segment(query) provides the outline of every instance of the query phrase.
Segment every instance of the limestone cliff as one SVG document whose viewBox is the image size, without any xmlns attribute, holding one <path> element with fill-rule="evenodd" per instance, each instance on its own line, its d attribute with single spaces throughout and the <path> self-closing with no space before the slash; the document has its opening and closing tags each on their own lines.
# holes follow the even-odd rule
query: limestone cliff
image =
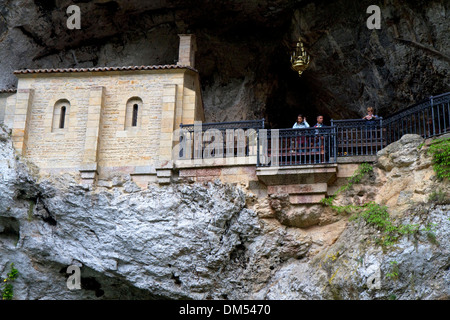
<svg viewBox="0 0 450 320">
<path fill-rule="evenodd" d="M 219 182 L 202 184 L 175 183 L 165 186 L 150 186 L 148 190 L 141 190 L 127 176 L 117 177 L 111 187 L 91 189 L 78 185 L 70 175 L 53 176 L 40 180 L 35 179 L 35 166 L 15 156 L 7 131 L 0 129 L 0 274 L 4 278 L 10 264 L 14 263 L 21 275 L 14 284 L 15 299 L 156 299 L 160 298 L 235 299 L 448 299 L 450 295 L 450 228 L 448 196 L 450 184 L 438 181 L 434 176 L 430 157 L 426 154 L 427 146 L 419 136 L 407 135 L 381 152 L 372 174 L 336 199 L 340 204 L 373 201 L 388 205 L 388 210 L 402 223 L 413 223 L 422 226 L 432 225 L 431 230 L 405 235 L 389 247 L 380 246 L 376 240 L 380 233 L 377 229 L 361 220 L 349 221 L 348 215 L 337 215 L 334 222 L 305 228 L 288 227 L 280 223 L 266 198 L 257 198 L 247 190 L 235 185 L 226 185 Z M 82 290 L 69 290 L 66 285 L 68 265 L 78 265 L 81 269 Z M 429 196 L 436 190 L 448 195 L 444 202 L 434 203 Z"/>
</svg>

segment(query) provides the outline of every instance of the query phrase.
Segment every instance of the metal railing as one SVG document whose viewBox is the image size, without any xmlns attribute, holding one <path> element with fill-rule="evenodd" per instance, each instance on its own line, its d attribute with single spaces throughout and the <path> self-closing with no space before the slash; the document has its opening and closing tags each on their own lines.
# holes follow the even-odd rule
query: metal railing
<svg viewBox="0 0 450 320">
<path fill-rule="evenodd" d="M 450 92 L 436 96 L 431 96 L 431 97 L 392 115 L 385 120 L 383 124 L 386 131 L 387 139 L 388 144 L 398 140 L 405 134 L 419 134 L 424 138 L 428 138 L 450 132 Z"/>
<path fill-rule="evenodd" d="M 433 97 L 433 96 L 396 113 L 390 116 L 385 119 L 379 118 L 375 120 L 361 120 L 357 119 L 343 120 L 331 120 L 331 124 L 336 127 L 336 132 L 337 148 L 336 153 L 338 157 L 366 155 L 374 155 L 389 144 L 398 140 L 405 134 L 416 134 L 420 135 L 424 138 L 428 138 L 450 132 L 450 92 Z"/>
<path fill-rule="evenodd" d="M 372 120 L 353 119 L 343 120 L 331 120 L 331 125 L 336 127 L 336 141 L 337 139 L 336 152 L 338 157 L 342 157 L 368 155 L 376 155 L 377 152 L 386 146 L 386 135 L 384 134 L 383 121 L 382 117 Z"/>
<path fill-rule="evenodd" d="M 311 164 L 315 164 L 332 163 L 336 162 L 335 151 L 335 127 L 321 127 L 319 128 L 285 129 L 259 130 L 258 135 L 258 149 L 257 166 L 287 166 Z"/>
<path fill-rule="evenodd" d="M 426 138 L 450 132 L 450 92 L 424 100 L 386 118 L 378 118 L 374 120 L 351 119 L 345 120 L 331 120 L 331 127 L 295 129 L 276 129 L 268 130 L 264 129 L 264 120 L 256 120 L 229 122 L 180 125 L 180 143 L 184 142 L 187 146 L 185 154 L 180 151 L 180 157 L 195 158 L 222 157 L 243 157 L 256 156 L 257 166 L 285 166 L 311 164 L 330 163 L 336 162 L 337 157 L 361 156 L 374 155 L 389 144 L 400 139 L 405 134 L 418 134 Z"/>
<path fill-rule="evenodd" d="M 210 123 L 180 124 L 180 144 L 184 146 L 179 151 L 179 159 L 200 159 L 217 158 L 248 157 L 257 155 L 257 131 L 264 128 L 264 119 L 260 120 L 255 120 L 228 122 Z"/>
<path fill-rule="evenodd" d="M 260 120 L 248 120 L 228 122 L 205 123 L 201 123 L 201 131 L 205 131 L 209 129 L 216 129 L 222 131 L 229 129 L 241 129 L 245 130 L 250 129 L 264 129 L 264 119 Z M 189 132 L 193 132 L 195 128 L 196 124 L 184 124 L 180 123 L 180 129 L 183 129 Z M 200 124 L 196 125 L 199 126 Z"/>
</svg>

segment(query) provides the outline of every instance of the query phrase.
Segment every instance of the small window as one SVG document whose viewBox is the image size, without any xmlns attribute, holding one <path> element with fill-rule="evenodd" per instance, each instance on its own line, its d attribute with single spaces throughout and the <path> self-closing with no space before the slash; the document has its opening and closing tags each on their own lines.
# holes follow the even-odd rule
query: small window
<svg viewBox="0 0 450 320">
<path fill-rule="evenodd" d="M 138 104 L 134 104 L 133 107 L 132 125 L 134 127 L 138 126 L 137 125 L 138 113 L 138 106 L 139 108 Z"/>
<path fill-rule="evenodd" d="M 65 99 L 61 99 L 56 102 L 53 109 L 53 113 L 52 130 L 55 131 L 68 128 L 69 122 L 70 103 L 69 101 Z"/>
<path fill-rule="evenodd" d="M 64 128 L 65 122 L 66 111 L 66 107 L 64 106 L 62 106 L 60 111 L 60 115 L 59 128 Z"/>
<path fill-rule="evenodd" d="M 125 129 L 138 128 L 140 127 L 143 109 L 143 104 L 142 100 L 138 97 L 133 97 L 128 100 L 126 105 L 125 124 Z"/>
</svg>

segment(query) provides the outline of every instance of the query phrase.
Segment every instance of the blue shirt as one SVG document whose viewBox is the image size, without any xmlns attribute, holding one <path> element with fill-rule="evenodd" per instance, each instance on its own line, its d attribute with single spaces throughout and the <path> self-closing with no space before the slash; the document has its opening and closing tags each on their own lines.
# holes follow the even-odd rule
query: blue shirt
<svg viewBox="0 0 450 320">
<path fill-rule="evenodd" d="M 311 126 L 304 120 L 302 123 L 298 124 L 298 122 L 295 122 L 295 123 L 292 128 L 308 128 Z"/>
</svg>

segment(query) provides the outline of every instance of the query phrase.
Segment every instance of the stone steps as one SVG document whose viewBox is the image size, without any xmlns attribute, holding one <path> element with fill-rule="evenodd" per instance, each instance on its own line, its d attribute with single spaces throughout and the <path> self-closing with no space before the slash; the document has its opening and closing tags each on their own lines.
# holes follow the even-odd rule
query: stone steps
<svg viewBox="0 0 450 320">
<path fill-rule="evenodd" d="M 318 204 L 324 198 L 327 193 L 328 188 L 327 183 L 317 183 L 313 184 L 302 184 L 280 185 L 268 186 L 268 195 L 279 194 L 289 194 L 289 200 L 291 204 Z"/>
<path fill-rule="evenodd" d="M 308 165 L 285 167 L 265 167 L 257 168 L 257 173 L 258 179 L 267 185 L 267 191 L 269 195 L 282 194 L 288 194 L 290 204 L 319 204 L 321 200 L 326 197 L 328 190 L 328 185 L 333 183 L 336 178 L 337 172 L 337 164 L 320 164 L 315 166 Z"/>
</svg>

